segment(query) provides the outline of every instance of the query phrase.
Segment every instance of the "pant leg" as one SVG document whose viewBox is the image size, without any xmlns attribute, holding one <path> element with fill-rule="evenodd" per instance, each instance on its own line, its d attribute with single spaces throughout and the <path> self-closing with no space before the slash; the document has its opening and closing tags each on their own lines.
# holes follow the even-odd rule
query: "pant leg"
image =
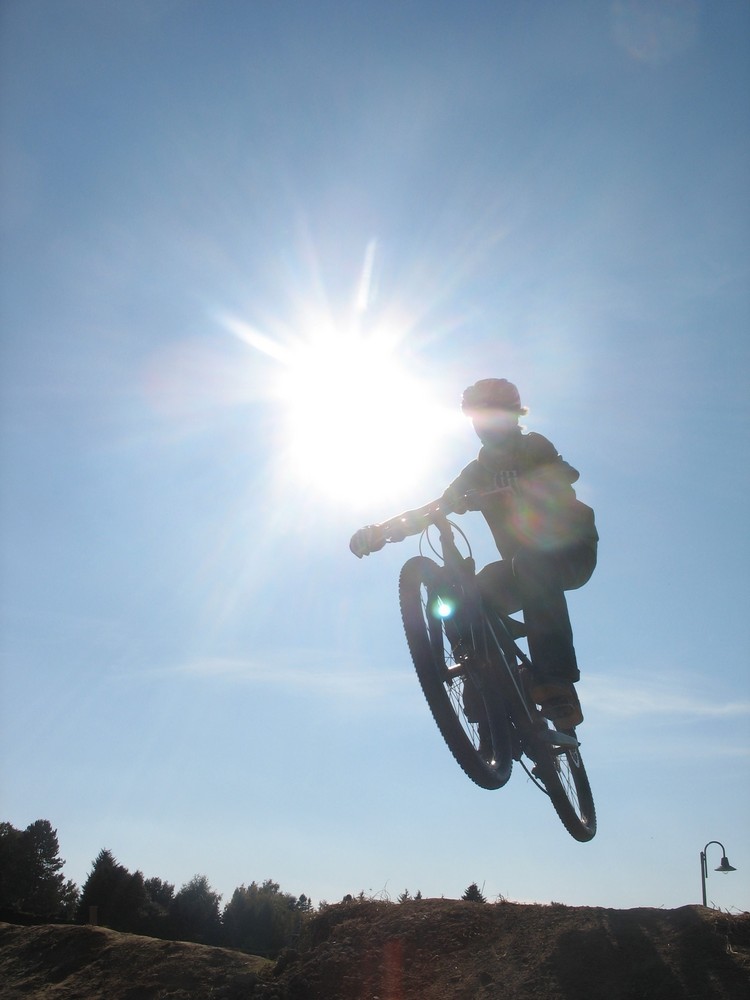
<svg viewBox="0 0 750 1000">
<path fill-rule="evenodd" d="M 512 560 L 489 564 L 478 575 L 480 590 L 489 603 L 506 613 L 523 609 L 531 659 L 539 676 L 554 676 L 576 681 L 580 678 L 566 598 L 565 590 L 578 588 L 588 580 L 596 564 L 596 550 L 589 546 L 577 545 L 556 553 L 521 550 Z"/>
</svg>

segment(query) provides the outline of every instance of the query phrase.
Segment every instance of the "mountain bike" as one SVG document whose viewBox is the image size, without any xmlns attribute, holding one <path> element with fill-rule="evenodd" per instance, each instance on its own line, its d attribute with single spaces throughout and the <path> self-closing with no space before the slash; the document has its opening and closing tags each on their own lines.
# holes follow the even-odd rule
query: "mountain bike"
<svg viewBox="0 0 750 1000">
<path fill-rule="evenodd" d="M 521 765 L 536 786 L 548 796 L 567 831 L 581 843 L 594 838 L 597 825 L 594 802 L 575 729 L 558 731 L 541 713 L 530 694 L 534 666 L 518 642 L 525 634 L 523 623 L 486 605 L 479 591 L 471 547 L 466 535 L 448 516 L 454 512 L 442 501 L 435 501 L 416 511 L 396 517 L 377 526 L 382 542 L 396 542 L 421 531 L 420 554 L 409 559 L 402 568 L 399 580 L 400 609 L 409 649 L 423 691 L 437 726 L 458 764 L 475 783 L 484 789 L 497 789 L 508 783 L 515 760 Z M 473 491 L 462 498 L 463 509 L 477 509 L 491 493 Z M 462 555 L 453 532 L 460 534 L 469 555 Z"/>
</svg>

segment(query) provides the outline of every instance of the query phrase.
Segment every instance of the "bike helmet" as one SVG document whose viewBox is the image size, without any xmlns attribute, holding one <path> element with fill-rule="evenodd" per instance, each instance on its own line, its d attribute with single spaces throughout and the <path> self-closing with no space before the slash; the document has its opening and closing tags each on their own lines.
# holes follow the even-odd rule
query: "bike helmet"
<svg viewBox="0 0 750 1000">
<path fill-rule="evenodd" d="M 491 409 L 503 410 L 522 415 L 527 412 L 527 408 L 521 405 L 520 396 L 517 387 L 506 379 L 496 379 L 492 378 L 480 380 L 465 390 L 463 394 L 461 406 L 464 413 L 470 416 L 477 411 Z"/>
</svg>

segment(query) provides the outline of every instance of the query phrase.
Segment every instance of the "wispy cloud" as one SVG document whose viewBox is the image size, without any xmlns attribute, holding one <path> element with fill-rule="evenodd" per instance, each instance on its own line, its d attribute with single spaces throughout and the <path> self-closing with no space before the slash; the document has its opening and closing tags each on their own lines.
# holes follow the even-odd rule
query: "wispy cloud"
<svg viewBox="0 0 750 1000">
<path fill-rule="evenodd" d="M 333 656 L 322 658 L 321 653 L 299 650 L 267 657 L 250 658 L 209 656 L 192 659 L 175 666 L 158 670 L 160 674 L 176 675 L 227 684 L 274 686 L 297 692 L 317 693 L 346 698 L 366 699 L 385 696 L 395 688 L 401 691 L 404 685 L 416 683 L 410 670 L 379 669 L 371 666 L 352 666 L 351 661 L 344 662 Z"/>
<path fill-rule="evenodd" d="M 619 673 L 611 676 L 595 675 L 586 677 L 581 686 L 581 696 L 587 707 L 600 714 L 604 713 L 623 718 L 650 716 L 677 716 L 696 719 L 741 717 L 750 715 L 750 698 L 719 698 L 706 692 L 703 680 L 690 675 L 665 674 L 655 677 Z"/>
<path fill-rule="evenodd" d="M 318 650 L 288 649 L 254 657 L 200 656 L 175 664 L 127 674 L 137 678 L 179 677 L 225 685 L 274 687 L 292 692 L 360 700 L 386 697 L 396 691 L 400 698 L 411 689 L 416 693 L 419 689 L 414 672 L 406 665 L 402 669 L 355 662 L 353 657 Z M 666 673 L 656 677 L 618 672 L 609 675 L 586 674 L 580 684 L 580 694 L 585 710 L 592 718 L 606 716 L 622 719 L 658 719 L 678 721 L 721 719 L 728 720 L 750 718 L 750 697 L 721 698 L 707 692 L 705 679 L 691 674 L 678 675 Z"/>
</svg>

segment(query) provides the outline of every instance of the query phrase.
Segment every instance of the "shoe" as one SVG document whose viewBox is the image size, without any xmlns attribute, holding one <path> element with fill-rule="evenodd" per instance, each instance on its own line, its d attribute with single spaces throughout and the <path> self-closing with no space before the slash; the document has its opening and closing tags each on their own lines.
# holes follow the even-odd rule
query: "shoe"
<svg viewBox="0 0 750 1000">
<path fill-rule="evenodd" d="M 543 681 L 537 681 L 531 688 L 531 696 L 541 709 L 541 714 L 551 721 L 556 728 L 561 730 L 572 729 L 581 724 L 584 718 L 575 687 L 572 681 L 561 679 L 549 678 Z"/>
</svg>

